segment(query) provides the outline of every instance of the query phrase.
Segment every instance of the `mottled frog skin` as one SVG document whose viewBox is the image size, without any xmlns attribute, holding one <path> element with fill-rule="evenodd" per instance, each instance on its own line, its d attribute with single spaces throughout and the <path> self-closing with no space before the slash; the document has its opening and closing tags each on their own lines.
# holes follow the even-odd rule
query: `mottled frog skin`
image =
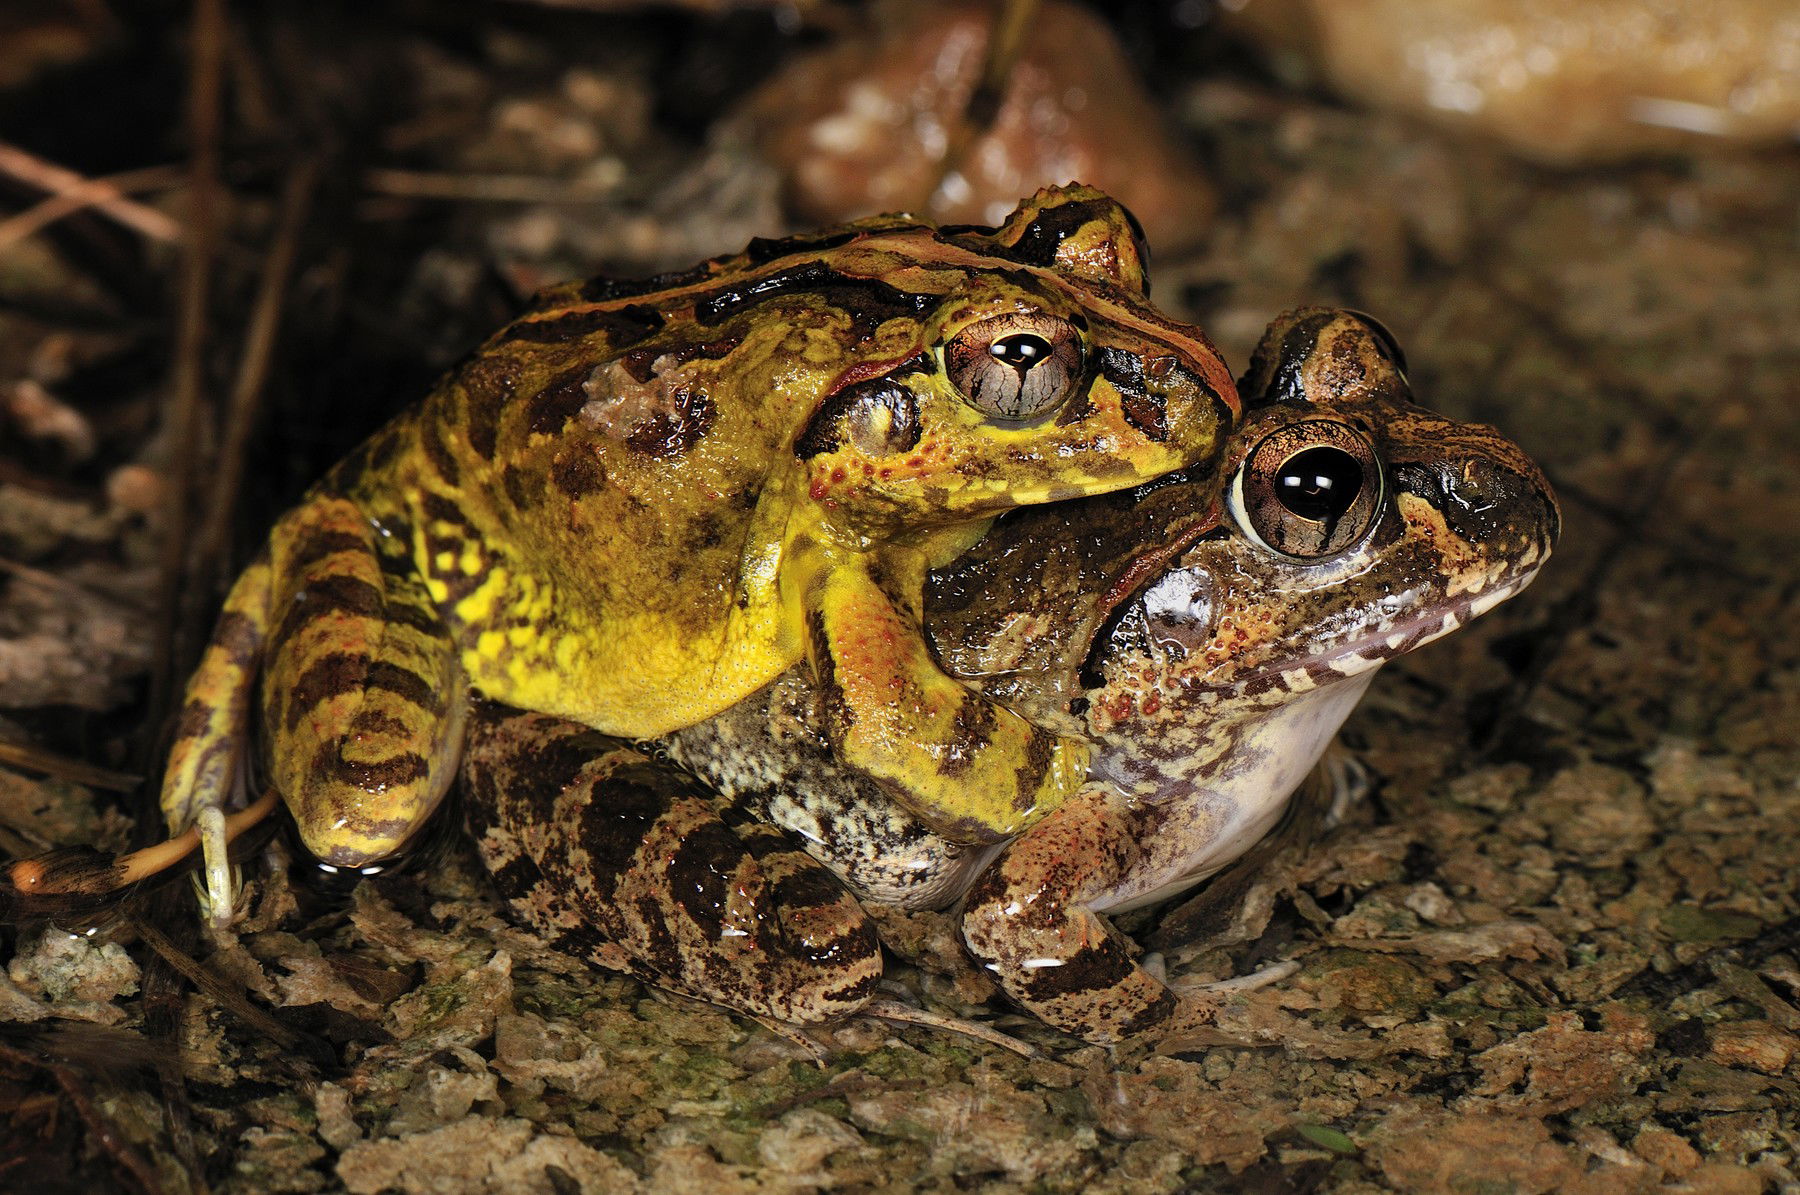
<svg viewBox="0 0 1800 1195">
<path fill-rule="evenodd" d="M 272 532 L 267 552 L 238 581 L 187 698 L 162 791 L 166 820 L 177 830 L 231 801 L 257 724 L 267 773 L 312 853 L 335 867 L 365 868 L 395 853 L 437 805 L 455 770 L 470 692 L 635 741 L 667 734 L 717 715 L 802 663 L 821 695 L 819 727 L 838 759 L 936 831 L 959 841 L 999 841 L 1046 815 L 1082 785 L 1091 748 L 1083 736 L 1038 727 L 941 671 L 917 623 L 926 572 L 956 556 L 1004 510 L 1117 490 L 1181 468 L 1212 469 L 1238 405 L 1230 375 L 1200 330 L 1165 319 L 1148 304 L 1144 247 L 1123 207 L 1087 187 L 1040 191 L 999 228 L 941 227 L 885 216 L 803 238 L 755 242 L 744 253 L 638 283 L 597 280 L 553 289 L 330 473 Z"/>
<path fill-rule="evenodd" d="M 964 943 L 1014 1001 L 1061 1030 L 1105 1043 L 1160 1024 L 1180 1003 L 1103 917 L 1183 891 L 1239 857 L 1268 832 L 1382 664 L 1452 630 L 1523 589 L 1548 557 L 1559 526 L 1554 496 L 1531 460 L 1495 430 L 1443 418 L 1413 401 L 1392 339 L 1364 316 L 1320 308 L 1286 314 L 1269 329 L 1242 385 L 1247 404 L 1218 471 L 1195 470 L 1112 496 L 1017 511 L 927 581 L 925 625 L 945 671 L 1034 722 L 1095 744 L 1083 789 L 1043 820 L 998 845 L 946 837 L 834 753 L 829 701 L 805 670 L 793 670 L 729 712 L 671 734 L 649 753 L 555 718 L 480 705 L 464 760 L 470 824 L 485 860 L 518 915 L 572 951 L 670 988 L 761 1016 L 810 1023 L 848 1014 L 871 999 L 881 972 L 880 950 L 862 903 L 929 909 L 960 903 Z"/>
</svg>

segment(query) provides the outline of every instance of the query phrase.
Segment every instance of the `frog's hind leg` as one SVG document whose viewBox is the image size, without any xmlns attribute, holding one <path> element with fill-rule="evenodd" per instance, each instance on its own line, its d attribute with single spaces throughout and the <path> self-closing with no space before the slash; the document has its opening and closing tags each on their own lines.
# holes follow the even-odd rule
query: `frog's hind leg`
<svg viewBox="0 0 1800 1195">
<path fill-rule="evenodd" d="M 692 778 L 618 740 L 546 715 L 518 713 L 482 703 L 473 716 L 463 763 L 468 819 L 485 863 L 518 917 L 565 949 L 664 987 L 749 1014 L 795 1024 L 819 1023 L 855 1012 L 873 996 L 881 972 L 880 944 L 862 909 L 834 877 L 771 826 L 730 824 Z"/>
<path fill-rule="evenodd" d="M 466 699 L 456 648 L 407 554 L 402 537 L 382 536 L 361 509 L 347 499 L 322 495 L 287 515 L 272 535 L 271 620 L 262 685 L 262 724 L 270 777 L 292 813 L 303 845 L 324 863 L 335 868 L 364 869 L 398 852 L 435 810 L 454 775 Z"/>
<path fill-rule="evenodd" d="M 266 553 L 246 568 L 232 587 L 199 664 L 188 684 L 165 771 L 160 801 L 170 838 L 126 855 L 112 855 L 86 848 L 67 848 L 10 864 L 6 870 L 7 900 L 23 915 L 84 907 L 83 902 L 104 904 L 129 886 L 169 870 L 201 847 L 206 861 L 205 913 L 214 920 L 228 919 L 234 898 L 227 852 L 230 840 L 268 816 L 275 804 L 271 793 L 228 816 L 226 808 L 242 802 L 249 735 L 251 699 L 268 630 L 272 567 Z"/>
<path fill-rule="evenodd" d="M 189 680 L 164 774 L 160 800 L 164 821 L 173 837 L 169 846 L 197 837 L 205 858 L 202 914 L 212 921 L 229 920 L 235 898 L 226 851 L 225 810 L 243 797 L 251 739 L 251 703 L 269 627 L 272 564 L 266 551 L 246 568 L 231 588 L 200 663 Z M 274 802 L 257 802 L 265 814 Z"/>
</svg>

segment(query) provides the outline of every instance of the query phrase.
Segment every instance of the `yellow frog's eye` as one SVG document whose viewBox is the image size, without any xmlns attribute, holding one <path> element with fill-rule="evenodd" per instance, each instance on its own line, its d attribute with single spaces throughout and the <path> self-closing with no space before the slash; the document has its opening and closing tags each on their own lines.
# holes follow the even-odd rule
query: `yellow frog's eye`
<svg viewBox="0 0 1800 1195">
<path fill-rule="evenodd" d="M 1381 471 L 1372 448 L 1362 436 L 1344 424 L 1327 421 L 1308 421 L 1281 428 L 1264 438 L 1252 451 L 1240 475 L 1242 514 L 1252 535 L 1272 550 L 1293 557 L 1318 558 L 1344 550 L 1357 542 L 1375 519 L 1382 491 Z"/>
<path fill-rule="evenodd" d="M 944 347 L 943 354 L 947 377 L 969 404 L 984 413 L 1002 420 L 1022 421 L 1037 418 L 1057 409 L 1079 389 L 1083 374 L 1084 353 L 1078 331 L 1067 321 L 1043 314 L 1011 313 L 990 318 L 962 330 Z"/>
</svg>

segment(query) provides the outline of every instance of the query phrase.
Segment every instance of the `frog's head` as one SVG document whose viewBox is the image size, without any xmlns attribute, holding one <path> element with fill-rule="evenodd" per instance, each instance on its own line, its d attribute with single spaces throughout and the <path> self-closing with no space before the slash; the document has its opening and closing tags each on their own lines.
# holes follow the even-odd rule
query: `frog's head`
<svg viewBox="0 0 1800 1195">
<path fill-rule="evenodd" d="M 840 526 L 873 539 L 921 527 L 966 522 L 1013 507 L 1114 491 L 1184 467 L 1212 468 L 1238 409 L 1235 388 L 1215 349 L 1197 327 L 1169 320 L 1149 305 L 1145 247 L 1135 221 L 1120 204 L 1090 187 L 1042 190 L 997 228 L 879 224 L 831 252 L 830 265 L 845 276 L 874 279 L 916 298 L 916 321 L 886 321 L 867 338 L 845 346 L 843 369 L 830 380 L 793 444 L 812 493 Z"/>
<path fill-rule="evenodd" d="M 1215 472 L 1190 471 L 1138 489 L 1075 503 L 1017 511 L 931 582 L 927 623 L 943 666 L 1042 725 L 1098 740 L 1097 770 L 1149 798 L 1225 783 L 1270 799 L 1284 798 L 1311 765 L 1381 664 L 1454 629 L 1523 589 L 1546 560 L 1558 531 L 1557 505 L 1542 475 L 1518 447 L 1491 428 L 1448 420 L 1413 401 L 1393 340 L 1377 324 L 1355 313 L 1315 308 L 1284 315 L 1269 328 L 1244 380 L 1245 411 Z"/>
<path fill-rule="evenodd" d="M 1278 771 L 1298 782 L 1381 664 L 1450 632 L 1525 588 L 1549 555 L 1560 525 L 1556 502 L 1544 477 L 1521 449 L 1490 427 L 1454 422 L 1414 402 L 1399 352 L 1384 329 L 1357 313 L 1312 307 L 1289 313 L 1270 326 L 1243 381 L 1247 412 L 1227 451 L 1219 521 L 1123 609 L 1088 661 L 1088 731 L 1114 747 L 1103 763 L 1120 782 L 1153 788 L 1168 782 L 1170 762 L 1184 755 L 1227 770 L 1271 767 L 1270 752 L 1292 754 Z"/>
</svg>

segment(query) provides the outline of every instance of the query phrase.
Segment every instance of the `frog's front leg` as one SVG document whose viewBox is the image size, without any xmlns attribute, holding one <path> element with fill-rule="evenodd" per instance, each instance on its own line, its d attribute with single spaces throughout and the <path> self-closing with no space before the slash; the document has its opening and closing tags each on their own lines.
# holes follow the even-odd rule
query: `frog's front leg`
<svg viewBox="0 0 1800 1195">
<path fill-rule="evenodd" d="M 564 950 L 663 987 L 747 1013 L 796 1024 L 823 1022 L 855 1012 L 873 996 L 881 971 L 880 944 L 862 909 L 832 875 L 771 826 L 728 820 L 692 777 L 620 740 L 571 722 L 483 701 L 474 705 L 463 763 L 467 817 L 484 862 L 518 918 Z"/>
<path fill-rule="evenodd" d="M 993 842 L 1015 834 L 1054 809 L 1079 788 L 1091 754 L 1086 743 L 1049 732 L 977 694 L 942 671 L 932 656 L 916 617 L 900 606 L 878 578 L 867 553 L 832 554 L 815 546 L 791 564 L 808 639 L 807 650 L 823 698 L 824 726 L 839 760 L 889 786 L 899 800 L 934 831 L 963 842 Z M 911 587 L 910 577 L 896 587 Z"/>
<path fill-rule="evenodd" d="M 1134 946 L 1091 907 L 1105 903 L 1140 866 L 1154 831 L 1152 811 L 1126 804 L 1104 786 L 1092 785 L 1010 845 L 973 886 L 964 905 L 963 930 L 966 947 L 995 977 L 1010 998 L 1051 1025 L 1094 1043 L 1109 1044 L 1166 1019 L 1177 1008 L 1175 994 L 1138 964 Z"/>
</svg>

